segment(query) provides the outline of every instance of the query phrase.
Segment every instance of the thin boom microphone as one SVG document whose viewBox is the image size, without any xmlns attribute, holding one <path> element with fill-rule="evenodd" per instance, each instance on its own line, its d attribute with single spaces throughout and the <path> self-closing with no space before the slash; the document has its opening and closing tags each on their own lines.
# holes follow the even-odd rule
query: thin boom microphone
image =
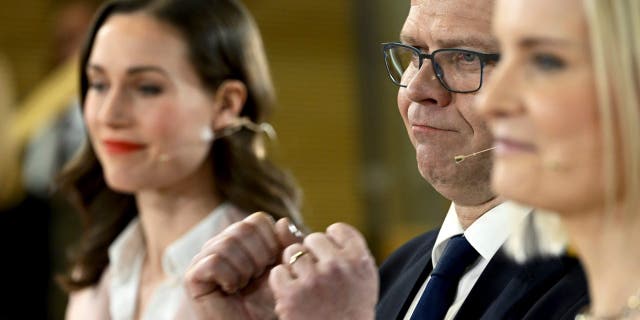
<svg viewBox="0 0 640 320">
<path fill-rule="evenodd" d="M 490 148 L 489 148 L 466 155 L 458 155 L 454 157 L 455 163 L 458 164 L 462 162 L 467 158 L 472 157 L 485 152 L 495 149 L 497 147 L 492 147 Z"/>
<path fill-rule="evenodd" d="M 245 116 L 237 119 L 235 123 L 227 127 L 220 130 L 214 131 L 208 126 L 201 128 L 199 138 L 195 142 L 180 146 L 179 149 L 190 148 L 201 146 L 204 143 L 210 143 L 216 139 L 231 135 L 245 128 L 258 133 L 265 133 L 270 139 L 275 141 L 277 137 L 274 128 L 268 123 L 264 122 L 259 124 L 255 123 Z M 177 151 L 173 150 L 170 152 L 163 152 L 157 153 L 154 157 L 158 158 L 160 162 L 167 162 L 176 156 Z"/>
</svg>

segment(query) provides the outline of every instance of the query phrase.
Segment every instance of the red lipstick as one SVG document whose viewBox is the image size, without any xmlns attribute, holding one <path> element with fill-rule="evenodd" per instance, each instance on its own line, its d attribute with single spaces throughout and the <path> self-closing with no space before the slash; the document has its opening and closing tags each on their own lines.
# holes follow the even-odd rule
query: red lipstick
<svg viewBox="0 0 640 320">
<path fill-rule="evenodd" d="M 114 154 L 124 154 L 134 152 L 143 149 L 146 145 L 126 141 L 116 140 L 103 140 L 103 143 L 107 152 Z"/>
</svg>

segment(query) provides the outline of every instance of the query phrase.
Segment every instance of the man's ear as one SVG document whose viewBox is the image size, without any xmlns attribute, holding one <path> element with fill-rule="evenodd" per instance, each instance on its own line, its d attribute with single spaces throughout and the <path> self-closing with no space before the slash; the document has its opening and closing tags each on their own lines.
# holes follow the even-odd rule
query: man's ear
<svg viewBox="0 0 640 320">
<path fill-rule="evenodd" d="M 230 126 L 236 123 L 239 116 L 244 106 L 247 96 L 247 89 L 244 83 L 238 80 L 226 80 L 217 88 L 215 95 L 215 100 L 219 107 L 217 109 L 213 122 L 213 130 L 216 131 Z"/>
</svg>

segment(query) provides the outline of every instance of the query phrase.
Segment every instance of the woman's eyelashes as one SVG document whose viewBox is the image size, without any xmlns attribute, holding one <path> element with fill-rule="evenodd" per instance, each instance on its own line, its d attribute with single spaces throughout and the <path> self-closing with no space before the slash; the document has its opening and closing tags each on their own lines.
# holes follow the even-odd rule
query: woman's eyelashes
<svg viewBox="0 0 640 320">
<path fill-rule="evenodd" d="M 132 83 L 129 87 L 132 91 L 139 95 L 146 97 L 154 97 L 159 95 L 163 93 L 164 89 L 162 85 L 151 83 Z M 102 80 L 89 80 L 88 84 L 89 90 L 94 91 L 97 93 L 102 94 L 106 93 L 110 88 L 109 82 Z"/>
<path fill-rule="evenodd" d="M 539 70 L 544 71 L 550 72 L 560 70 L 564 68 L 566 64 L 563 59 L 554 54 L 546 53 L 534 53 L 531 57 L 531 62 L 534 67 Z"/>
<path fill-rule="evenodd" d="M 153 84 L 140 84 L 137 86 L 137 90 L 141 95 L 151 97 L 156 96 L 162 94 L 163 91 L 163 87 L 159 85 Z"/>
<path fill-rule="evenodd" d="M 102 80 L 97 80 L 89 79 L 88 84 L 89 91 L 90 90 L 95 91 L 99 93 L 104 92 L 108 89 L 108 85 L 106 81 Z"/>
</svg>

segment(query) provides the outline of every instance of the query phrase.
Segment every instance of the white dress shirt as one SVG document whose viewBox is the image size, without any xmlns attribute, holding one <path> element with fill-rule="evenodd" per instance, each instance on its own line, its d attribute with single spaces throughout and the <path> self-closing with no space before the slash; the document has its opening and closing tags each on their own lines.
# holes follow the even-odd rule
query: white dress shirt
<svg viewBox="0 0 640 320">
<path fill-rule="evenodd" d="M 141 319 L 155 320 L 160 319 L 174 319 L 179 308 L 186 297 L 182 283 L 183 277 L 192 259 L 200 250 L 205 242 L 231 224 L 244 218 L 247 215 L 229 203 L 223 203 L 180 238 L 167 247 L 162 258 L 162 267 L 167 279 L 155 288 Z M 141 275 L 142 262 L 145 256 L 145 248 L 142 230 L 139 219 L 135 218 L 117 238 L 109 248 L 109 252 L 111 280 L 108 285 L 109 295 L 109 307 L 112 320 L 129 320 L 134 318 L 137 306 L 137 298 Z"/>
<path fill-rule="evenodd" d="M 437 237 L 432 254 L 432 262 L 434 270 L 443 252 L 449 239 L 457 235 L 463 234 L 470 244 L 479 254 L 479 258 L 465 273 L 459 282 L 455 298 L 446 315 L 445 320 L 453 319 L 490 260 L 504 243 L 513 231 L 522 224 L 533 209 L 508 201 L 491 209 L 480 217 L 465 230 L 460 223 L 453 203 L 452 203 Z M 409 320 L 415 309 L 425 289 L 430 277 L 428 277 L 422 285 L 405 315 L 404 319 Z"/>
</svg>

